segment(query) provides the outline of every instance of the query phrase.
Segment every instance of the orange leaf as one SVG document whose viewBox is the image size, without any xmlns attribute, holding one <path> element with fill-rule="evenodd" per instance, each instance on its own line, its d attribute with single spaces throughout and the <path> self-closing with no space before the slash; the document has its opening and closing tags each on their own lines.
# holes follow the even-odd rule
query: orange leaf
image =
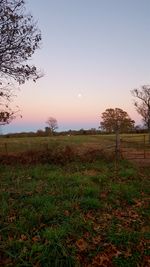
<svg viewBox="0 0 150 267">
<path fill-rule="evenodd" d="M 95 245 L 99 244 L 101 240 L 101 236 L 99 235 L 97 236 L 92 238 L 92 240 Z"/>
<path fill-rule="evenodd" d="M 33 242 L 37 242 L 40 241 L 40 237 L 38 236 L 34 236 L 32 239 Z"/>
<path fill-rule="evenodd" d="M 97 267 L 101 267 L 99 266 L 104 267 L 109 267 L 107 266 L 111 267 L 112 265 L 110 260 L 106 253 L 100 253 L 93 259 L 92 264 L 92 266 Z"/>
<path fill-rule="evenodd" d="M 69 216 L 70 214 L 68 210 L 65 210 L 64 213 L 65 216 Z"/>
<path fill-rule="evenodd" d="M 27 240 L 27 236 L 23 234 L 21 234 L 20 241 L 26 241 Z"/>
<path fill-rule="evenodd" d="M 80 238 L 77 242 L 76 240 L 76 245 L 80 251 L 82 251 L 86 250 L 87 246 L 87 244 L 85 240 L 81 238 L 81 240 Z"/>
</svg>

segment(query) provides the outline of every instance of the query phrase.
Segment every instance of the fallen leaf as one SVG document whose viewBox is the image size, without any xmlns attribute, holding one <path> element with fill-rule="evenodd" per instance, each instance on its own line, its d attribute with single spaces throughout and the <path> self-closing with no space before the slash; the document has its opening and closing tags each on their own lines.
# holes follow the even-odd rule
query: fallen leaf
<svg viewBox="0 0 150 267">
<path fill-rule="evenodd" d="M 102 240 L 100 235 L 97 236 L 92 238 L 92 242 L 96 245 L 100 243 L 101 241 Z"/>
<path fill-rule="evenodd" d="M 16 216 L 15 215 L 13 216 L 9 216 L 8 219 L 9 222 L 12 222 L 16 220 Z"/>
<path fill-rule="evenodd" d="M 100 197 L 104 199 L 105 198 L 108 196 L 108 192 L 101 192 L 100 195 Z"/>
<path fill-rule="evenodd" d="M 39 242 L 40 240 L 40 236 L 36 235 L 38 236 L 34 236 L 32 239 L 33 242 Z"/>
<path fill-rule="evenodd" d="M 64 213 L 65 216 L 69 216 L 70 214 L 68 210 L 65 210 Z"/>
<path fill-rule="evenodd" d="M 94 258 L 92 262 L 92 266 L 95 267 L 110 267 L 112 266 L 111 261 L 106 253 L 100 253 L 95 257 Z"/>
<path fill-rule="evenodd" d="M 131 249 L 128 249 L 124 254 L 125 258 L 127 258 L 131 256 L 132 256 L 132 254 Z"/>
<path fill-rule="evenodd" d="M 82 251 L 86 250 L 87 246 L 87 244 L 85 240 L 81 238 L 81 240 L 80 238 L 77 242 L 76 240 L 76 245 L 80 251 Z"/>
<path fill-rule="evenodd" d="M 26 235 L 22 234 L 21 233 L 20 241 L 26 241 L 28 239 Z"/>
</svg>

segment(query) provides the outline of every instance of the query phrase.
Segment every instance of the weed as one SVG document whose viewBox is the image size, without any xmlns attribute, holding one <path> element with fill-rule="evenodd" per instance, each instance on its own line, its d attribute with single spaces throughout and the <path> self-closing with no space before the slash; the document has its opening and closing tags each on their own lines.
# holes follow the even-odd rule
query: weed
<svg viewBox="0 0 150 267">
<path fill-rule="evenodd" d="M 85 187 L 83 191 L 83 196 L 88 197 L 98 197 L 99 195 L 99 191 L 100 191 L 98 187 L 94 187 L 94 186 L 89 185 Z"/>
<path fill-rule="evenodd" d="M 96 210 L 100 208 L 101 207 L 101 203 L 100 203 L 99 199 L 93 197 L 89 197 L 89 196 L 87 197 L 83 197 L 80 202 L 80 206 L 84 211 L 91 210 Z"/>
</svg>

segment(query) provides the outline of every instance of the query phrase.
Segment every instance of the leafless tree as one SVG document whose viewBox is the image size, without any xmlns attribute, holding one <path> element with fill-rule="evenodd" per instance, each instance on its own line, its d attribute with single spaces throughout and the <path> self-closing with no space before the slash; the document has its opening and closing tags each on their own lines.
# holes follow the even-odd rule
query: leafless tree
<svg viewBox="0 0 150 267">
<path fill-rule="evenodd" d="M 46 120 L 46 125 L 47 123 L 51 133 L 53 134 L 54 133 L 57 128 L 58 130 L 58 123 L 56 119 L 52 117 L 49 117 L 47 121 Z"/>
<path fill-rule="evenodd" d="M 140 87 L 142 88 L 137 89 L 133 89 L 131 92 L 135 99 L 134 102 L 134 104 L 138 113 L 141 115 L 145 126 L 147 127 L 149 134 L 149 143 L 150 141 L 150 85 L 144 85 Z"/>
</svg>

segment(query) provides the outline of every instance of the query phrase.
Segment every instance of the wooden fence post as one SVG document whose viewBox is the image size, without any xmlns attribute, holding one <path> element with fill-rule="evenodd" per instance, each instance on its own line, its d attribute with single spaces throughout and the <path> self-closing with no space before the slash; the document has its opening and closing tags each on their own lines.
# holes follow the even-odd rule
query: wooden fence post
<svg viewBox="0 0 150 267">
<path fill-rule="evenodd" d="M 144 134 L 144 160 L 146 157 L 146 139 Z"/>
<path fill-rule="evenodd" d="M 120 137 L 119 128 L 117 124 L 116 131 L 116 137 L 115 152 L 115 166 L 116 178 L 118 175 L 118 165 L 120 157 Z"/>
<path fill-rule="evenodd" d="M 6 155 L 8 156 L 8 148 L 7 143 L 4 143 Z"/>
<path fill-rule="evenodd" d="M 116 132 L 116 159 L 118 160 L 120 157 L 120 138 L 119 129 L 117 129 Z"/>
</svg>

